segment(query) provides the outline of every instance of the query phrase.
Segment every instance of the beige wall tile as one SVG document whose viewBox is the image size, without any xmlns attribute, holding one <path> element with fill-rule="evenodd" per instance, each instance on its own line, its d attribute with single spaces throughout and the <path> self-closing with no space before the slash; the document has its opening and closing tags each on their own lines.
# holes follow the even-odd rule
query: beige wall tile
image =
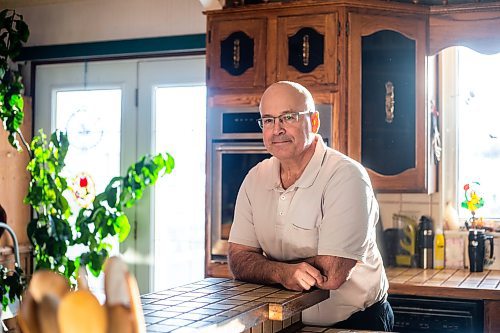
<svg viewBox="0 0 500 333">
<path fill-rule="evenodd" d="M 400 203 L 387 203 L 379 202 L 380 212 L 380 218 L 383 228 L 385 229 L 394 227 L 392 217 L 394 213 L 399 213 L 401 207 Z"/>
<path fill-rule="evenodd" d="M 402 202 L 401 209 L 401 213 L 403 213 L 408 216 L 412 216 L 418 219 L 423 215 L 431 215 L 431 208 L 429 203 L 410 203 Z"/>
<path fill-rule="evenodd" d="M 402 202 L 401 201 L 401 194 L 397 193 L 378 193 L 380 194 L 376 194 L 376 197 L 379 202 L 396 203 Z"/>
<path fill-rule="evenodd" d="M 420 193 L 416 194 L 410 193 L 412 194 L 407 193 L 403 193 L 405 194 L 402 194 L 402 202 L 411 203 L 425 203 L 429 204 L 431 201 L 431 196 L 427 194 L 422 194 Z"/>
<path fill-rule="evenodd" d="M 439 192 L 438 192 L 431 194 L 432 202 L 433 203 L 437 203 L 438 205 L 441 201 L 441 196 Z"/>
<path fill-rule="evenodd" d="M 442 226 L 441 200 L 440 193 L 434 193 L 430 195 L 419 193 L 382 193 L 376 195 L 380 208 L 380 216 L 383 227 L 385 229 L 394 227 L 392 219 L 393 214 L 398 213 L 404 213 L 407 215 L 415 217 L 418 220 L 423 215 L 431 216 L 435 224 L 438 228 Z"/>
<path fill-rule="evenodd" d="M 441 211 L 441 207 L 439 203 L 433 203 L 431 206 L 431 218 L 433 219 L 434 225 L 434 229 L 443 229 L 443 221 Z"/>
</svg>

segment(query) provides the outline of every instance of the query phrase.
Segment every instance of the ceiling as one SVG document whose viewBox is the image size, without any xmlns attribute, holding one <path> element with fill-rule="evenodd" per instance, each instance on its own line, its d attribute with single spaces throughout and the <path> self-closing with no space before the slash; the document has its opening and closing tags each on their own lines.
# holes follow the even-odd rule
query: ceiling
<svg viewBox="0 0 500 333">
<path fill-rule="evenodd" d="M 67 2 L 80 2 L 86 0 L 0 0 L 0 8 L 15 8 L 37 6 L 43 5 L 60 3 Z M 471 3 L 484 2 L 497 2 L 494 0 L 481 0 L 483 1 L 475 0 L 394 0 L 392 1 L 407 3 L 434 5 L 457 4 Z M 222 3 L 231 3 L 233 0 L 198 0 L 201 2 L 205 9 L 214 9 L 222 7 Z M 266 0 L 273 2 L 280 2 L 280 0 L 270 0 Z M 293 1 L 297 0 L 281 0 L 284 2 Z M 260 2 L 255 0 L 251 2 Z M 267 2 L 265 1 L 259 1 L 262 2 Z"/>
<path fill-rule="evenodd" d="M 0 8 L 15 8 L 37 6 L 44 5 L 61 3 L 65 2 L 67 3 L 71 2 L 86 1 L 84 0 L 0 0 Z M 203 6 L 205 10 L 210 9 L 218 9 L 222 8 L 222 4 L 225 0 L 199 0 Z"/>
<path fill-rule="evenodd" d="M 34 6 L 51 4 L 65 2 L 72 2 L 83 1 L 81 0 L 0 0 L 0 8 L 16 8 Z"/>
</svg>

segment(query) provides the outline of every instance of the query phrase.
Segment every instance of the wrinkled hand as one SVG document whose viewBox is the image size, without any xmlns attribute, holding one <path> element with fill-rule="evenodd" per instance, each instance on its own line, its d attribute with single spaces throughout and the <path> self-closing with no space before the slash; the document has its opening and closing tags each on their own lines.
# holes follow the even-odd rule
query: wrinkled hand
<svg viewBox="0 0 500 333">
<path fill-rule="evenodd" d="M 312 287 L 321 285 L 328 279 L 322 275 L 320 271 L 311 265 L 305 262 L 295 264 L 286 264 L 283 269 L 281 276 L 281 284 L 286 288 L 291 290 L 298 291 L 308 290 Z"/>
</svg>

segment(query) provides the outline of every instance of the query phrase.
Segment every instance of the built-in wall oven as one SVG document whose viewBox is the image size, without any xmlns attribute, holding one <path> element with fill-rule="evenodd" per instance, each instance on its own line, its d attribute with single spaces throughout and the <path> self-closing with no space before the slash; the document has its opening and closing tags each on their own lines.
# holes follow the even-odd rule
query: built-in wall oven
<svg viewBox="0 0 500 333">
<path fill-rule="evenodd" d="M 213 262 L 222 262 L 226 261 L 229 232 L 232 224 L 236 199 L 240 186 L 249 170 L 261 161 L 271 156 L 266 150 L 263 144 L 261 131 L 256 120 L 261 116 L 257 107 L 213 107 L 209 109 L 207 121 L 207 176 L 207 247 L 209 260 Z M 321 125 L 319 131 L 327 144 L 331 142 L 331 129 L 332 109 L 330 105 L 318 105 L 317 108 L 320 113 Z"/>
</svg>

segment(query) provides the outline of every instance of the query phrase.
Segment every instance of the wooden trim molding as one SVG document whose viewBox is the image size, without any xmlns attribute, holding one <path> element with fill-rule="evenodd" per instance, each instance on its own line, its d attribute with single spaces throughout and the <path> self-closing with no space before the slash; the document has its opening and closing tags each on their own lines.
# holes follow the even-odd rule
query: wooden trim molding
<svg viewBox="0 0 500 333">
<path fill-rule="evenodd" d="M 21 61 L 34 60 L 40 61 L 45 60 L 61 60 L 65 59 L 82 58 L 115 57 L 119 56 L 146 55 L 157 54 L 162 55 L 171 53 L 175 53 L 199 51 L 204 51 L 206 43 L 206 34 L 193 34 L 189 35 L 158 37 L 122 40 L 92 42 L 68 44 L 26 47 L 22 49 L 21 53 L 17 60 Z"/>
<path fill-rule="evenodd" d="M 429 49 L 428 54 L 433 55 L 446 48 L 454 46 L 465 46 L 475 50 L 481 53 L 492 54 L 500 52 L 500 34 L 498 34 L 498 27 L 500 27 L 500 7 L 496 6 L 489 10 L 481 11 L 465 11 L 441 12 L 431 13 L 429 20 Z"/>
</svg>

